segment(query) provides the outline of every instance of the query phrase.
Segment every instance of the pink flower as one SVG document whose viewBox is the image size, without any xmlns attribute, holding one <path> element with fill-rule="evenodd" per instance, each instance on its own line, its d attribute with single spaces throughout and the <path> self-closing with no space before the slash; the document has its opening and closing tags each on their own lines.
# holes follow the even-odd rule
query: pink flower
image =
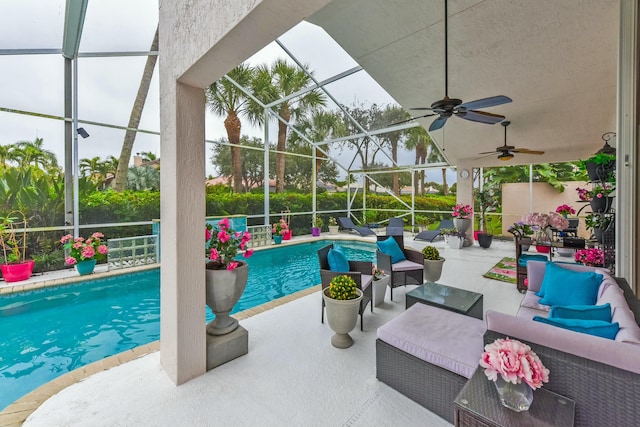
<svg viewBox="0 0 640 427">
<path fill-rule="evenodd" d="M 223 218 L 223 219 L 219 221 L 218 225 L 221 230 L 228 230 L 230 227 L 230 223 L 228 219 L 229 218 Z"/>
<path fill-rule="evenodd" d="M 217 234 L 218 239 L 221 243 L 225 243 L 231 238 L 230 234 L 225 231 L 226 230 L 222 230 Z"/>
<path fill-rule="evenodd" d="M 105 245 L 99 245 L 97 249 L 100 254 L 104 255 L 108 253 L 108 247 Z"/>
<path fill-rule="evenodd" d="M 227 270 L 231 271 L 232 270 L 238 267 L 239 263 L 235 261 L 231 261 L 227 266 Z"/>
<path fill-rule="evenodd" d="M 250 233 L 245 231 L 243 234 L 242 239 L 244 242 L 248 242 L 251 238 L 251 234 Z"/>
<path fill-rule="evenodd" d="M 95 250 L 94 249 L 92 246 L 84 246 L 86 247 L 82 248 L 81 254 L 83 258 L 88 259 L 92 258 L 95 254 Z"/>
<path fill-rule="evenodd" d="M 208 241 L 211 239 L 212 235 L 211 231 L 209 229 L 205 228 L 205 240 Z"/>
<path fill-rule="evenodd" d="M 96 233 L 93 233 L 91 237 L 95 239 L 100 239 L 104 238 L 104 237 L 103 233 L 99 232 L 94 232 Z"/>
<path fill-rule="evenodd" d="M 548 382 L 549 371 L 544 366 L 536 354 L 532 351 L 530 347 L 519 341 L 508 339 L 497 339 L 493 343 L 485 345 L 485 350 L 482 355 L 479 363 L 481 367 L 485 368 L 485 374 L 488 379 L 495 381 L 499 375 L 506 381 L 516 384 L 524 381 L 530 386 L 535 389 L 541 387 L 544 382 Z"/>
<path fill-rule="evenodd" d="M 218 251 L 214 248 L 211 248 L 209 258 L 211 260 L 218 260 L 219 256 L 219 255 Z"/>
<path fill-rule="evenodd" d="M 64 236 L 60 239 L 61 244 L 62 242 L 63 244 L 72 239 L 72 235 L 70 234 L 68 234 Z"/>
<path fill-rule="evenodd" d="M 77 260 L 73 257 L 70 256 L 65 259 L 65 263 L 68 265 L 73 265 L 77 263 Z"/>
<path fill-rule="evenodd" d="M 247 249 L 244 253 L 244 258 L 248 258 L 252 256 L 254 252 L 254 250 L 252 249 Z"/>
</svg>

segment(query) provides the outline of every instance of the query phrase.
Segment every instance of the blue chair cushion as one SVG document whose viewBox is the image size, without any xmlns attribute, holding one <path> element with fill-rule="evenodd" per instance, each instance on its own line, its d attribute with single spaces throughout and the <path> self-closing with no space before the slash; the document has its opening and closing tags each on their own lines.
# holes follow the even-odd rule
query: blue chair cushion
<svg viewBox="0 0 640 427">
<path fill-rule="evenodd" d="M 599 320 L 567 319 L 561 319 L 557 318 L 553 319 L 536 316 L 532 320 L 577 332 L 596 336 L 613 340 L 618 332 L 619 330 L 619 322 L 612 323 Z"/>
<path fill-rule="evenodd" d="M 406 258 L 402 250 L 399 246 L 397 242 L 393 237 L 389 237 L 389 238 L 383 241 L 377 242 L 377 246 L 380 251 L 385 254 L 391 256 L 391 260 L 392 264 L 397 263 L 406 259 Z"/>
<path fill-rule="evenodd" d="M 521 254 L 519 258 L 518 259 L 518 265 L 521 267 L 527 267 L 527 261 L 531 260 L 536 261 L 547 261 L 548 257 L 544 255 L 530 254 Z"/>
<path fill-rule="evenodd" d="M 327 255 L 327 259 L 329 266 L 330 270 L 336 272 L 347 272 L 350 270 L 349 263 L 345 255 L 341 250 L 337 250 L 334 248 L 330 249 Z"/>
<path fill-rule="evenodd" d="M 598 320 L 607 322 L 611 322 L 612 316 L 610 302 L 599 306 L 591 305 L 556 306 L 551 307 L 549 318 L 579 319 L 582 320 Z"/>
<path fill-rule="evenodd" d="M 550 262 L 546 264 L 545 272 L 540 291 L 536 295 L 541 296 L 539 303 L 544 305 L 555 306 L 580 305 L 594 305 L 596 301 L 599 287 L 603 279 L 603 275 L 592 272 L 579 272 L 563 268 Z"/>
</svg>

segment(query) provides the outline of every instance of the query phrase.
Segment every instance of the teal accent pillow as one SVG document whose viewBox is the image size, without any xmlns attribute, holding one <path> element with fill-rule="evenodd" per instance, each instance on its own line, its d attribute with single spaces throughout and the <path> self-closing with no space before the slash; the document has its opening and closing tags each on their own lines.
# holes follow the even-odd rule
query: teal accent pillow
<svg viewBox="0 0 640 427">
<path fill-rule="evenodd" d="M 528 254 L 521 254 L 519 258 L 518 259 L 518 265 L 521 267 L 527 267 L 527 263 L 529 260 L 534 261 L 547 261 L 548 257 L 544 255 Z"/>
<path fill-rule="evenodd" d="M 554 326 L 578 332 L 592 335 L 613 340 L 618 332 L 619 328 L 619 322 L 612 323 L 599 320 L 566 319 L 553 319 L 536 316 L 532 319 L 536 321 Z"/>
<path fill-rule="evenodd" d="M 333 245 L 333 250 L 334 250 L 340 253 L 346 258 L 346 253 L 345 253 L 343 248 L 339 245 L 335 243 Z"/>
<path fill-rule="evenodd" d="M 327 255 L 327 262 L 328 260 L 330 270 L 336 272 L 347 272 L 350 270 L 348 261 L 346 257 L 343 252 L 335 249 L 330 249 Z"/>
<path fill-rule="evenodd" d="M 549 318 L 579 319 L 584 320 L 596 320 L 608 322 L 611 322 L 612 316 L 610 302 L 599 306 L 591 305 L 556 306 L 551 307 Z"/>
<path fill-rule="evenodd" d="M 385 254 L 391 256 L 391 260 L 392 264 L 402 261 L 406 259 L 403 252 L 399 246 L 397 242 L 393 237 L 389 237 L 389 238 L 383 241 L 378 241 L 377 246 L 380 251 Z"/>
<path fill-rule="evenodd" d="M 603 275 L 592 272 L 580 272 L 566 269 L 549 262 L 546 267 L 545 272 L 540 291 L 535 295 L 542 296 L 538 303 L 545 305 L 554 306 L 581 305 L 594 305 L 596 301 L 599 287 L 603 279 Z"/>
</svg>

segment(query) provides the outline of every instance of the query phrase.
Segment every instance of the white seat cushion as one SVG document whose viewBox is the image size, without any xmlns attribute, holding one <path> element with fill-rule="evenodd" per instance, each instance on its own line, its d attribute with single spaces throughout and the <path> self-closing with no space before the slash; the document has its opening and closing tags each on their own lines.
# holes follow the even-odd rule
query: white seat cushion
<svg viewBox="0 0 640 427">
<path fill-rule="evenodd" d="M 392 271 L 408 271 L 422 269 L 424 268 L 423 264 L 419 264 L 415 262 L 407 260 L 404 260 L 397 263 L 393 264 L 392 265 Z"/>
</svg>

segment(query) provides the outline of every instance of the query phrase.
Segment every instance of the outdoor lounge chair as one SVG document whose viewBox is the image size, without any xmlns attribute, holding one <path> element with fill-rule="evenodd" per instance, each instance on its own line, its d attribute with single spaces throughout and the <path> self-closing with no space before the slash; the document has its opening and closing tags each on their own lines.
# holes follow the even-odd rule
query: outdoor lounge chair
<svg viewBox="0 0 640 427">
<path fill-rule="evenodd" d="M 399 217 L 389 218 L 389 222 L 386 228 L 386 235 L 389 236 L 393 235 L 404 236 L 404 222 L 402 218 Z"/>
<path fill-rule="evenodd" d="M 331 244 L 322 248 L 317 251 L 320 268 L 321 283 L 322 287 L 322 292 L 327 288 L 334 277 L 342 275 L 348 275 L 354 280 L 357 286 L 363 293 L 363 297 L 360 303 L 359 312 L 361 319 L 361 332 L 363 329 L 363 314 L 366 308 L 367 304 L 371 303 L 371 312 L 373 312 L 372 293 L 373 263 L 364 261 L 348 261 L 350 270 L 346 272 L 332 271 L 329 266 L 328 257 L 329 251 L 335 247 Z M 322 304 L 321 322 L 324 323 L 324 313 L 325 305 L 324 298 L 321 298 Z"/>
<path fill-rule="evenodd" d="M 390 271 L 390 279 L 389 283 L 391 295 L 391 300 L 393 300 L 393 288 L 404 285 L 419 285 L 424 283 L 424 257 L 422 253 L 416 250 L 405 248 L 403 236 L 377 236 L 377 242 L 386 240 L 390 237 L 395 239 L 403 253 L 406 259 L 392 264 L 392 257 L 376 249 L 377 263 L 377 268 L 389 273 Z"/>
<path fill-rule="evenodd" d="M 375 232 L 368 227 L 364 226 L 356 226 L 350 218 L 346 217 L 338 217 L 337 220 L 339 225 L 341 229 L 350 231 L 352 230 L 358 233 L 363 236 L 375 235 Z"/>
<path fill-rule="evenodd" d="M 451 229 L 455 227 L 453 221 L 449 219 L 445 219 L 440 221 L 440 223 L 435 230 L 428 230 L 422 231 L 415 236 L 413 240 L 425 240 L 431 242 L 433 242 L 437 237 L 442 236 L 441 229 Z"/>
</svg>

